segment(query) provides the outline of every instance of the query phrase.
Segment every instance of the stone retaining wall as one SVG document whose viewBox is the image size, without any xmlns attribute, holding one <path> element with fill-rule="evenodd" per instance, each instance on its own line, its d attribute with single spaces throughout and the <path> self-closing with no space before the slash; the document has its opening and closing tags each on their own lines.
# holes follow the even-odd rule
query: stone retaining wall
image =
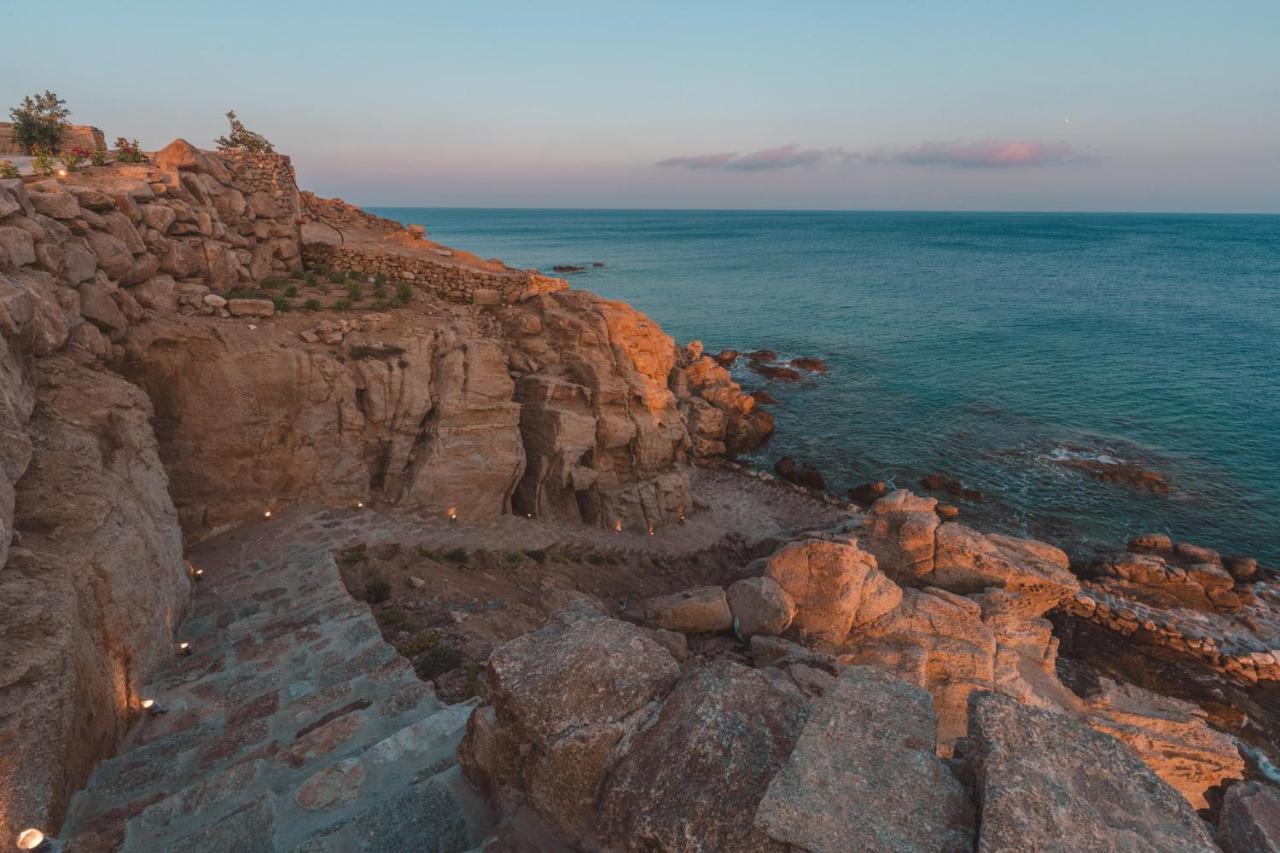
<svg viewBox="0 0 1280 853">
<path fill-rule="evenodd" d="M 533 294 L 565 290 L 569 285 L 562 279 L 544 276 L 531 271 L 512 270 L 493 272 L 435 262 L 426 257 L 400 254 L 317 243 L 303 245 L 303 261 L 307 268 L 322 266 L 341 272 L 355 271 L 369 276 L 382 275 L 392 282 L 407 281 L 418 287 L 437 292 L 456 302 L 482 304 L 512 303 Z"/>
</svg>

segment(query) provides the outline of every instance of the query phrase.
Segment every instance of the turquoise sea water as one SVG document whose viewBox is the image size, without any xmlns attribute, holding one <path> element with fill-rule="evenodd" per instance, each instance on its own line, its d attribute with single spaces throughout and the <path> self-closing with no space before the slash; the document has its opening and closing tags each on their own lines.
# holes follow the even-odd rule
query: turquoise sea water
<svg viewBox="0 0 1280 853">
<path fill-rule="evenodd" d="M 958 502 L 971 522 L 1044 536 L 1081 554 L 1140 532 L 1163 531 L 1232 553 L 1249 553 L 1280 569 L 1280 216 L 507 210 L 401 208 L 376 211 L 407 223 L 424 224 L 431 238 L 518 266 L 587 265 L 587 273 L 567 276 L 574 286 L 632 303 L 682 342 L 701 338 L 708 350 L 773 348 L 784 357 L 808 355 L 825 358 L 831 371 L 801 386 L 763 380 L 740 364 L 733 372 L 745 388 L 766 387 L 778 398 L 776 435 L 755 460 L 766 465 L 785 454 L 817 465 L 835 489 L 879 478 L 913 488 L 925 472 L 944 471 L 986 494 L 980 507 Z M 1131 462 L 1166 475 L 1173 493 L 1157 496 L 1092 479 L 1058 461 L 1070 456 Z"/>
</svg>

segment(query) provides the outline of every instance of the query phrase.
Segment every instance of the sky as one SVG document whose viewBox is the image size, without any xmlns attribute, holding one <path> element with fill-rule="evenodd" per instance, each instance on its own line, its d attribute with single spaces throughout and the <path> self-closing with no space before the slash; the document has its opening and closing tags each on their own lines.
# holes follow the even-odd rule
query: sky
<svg viewBox="0 0 1280 853">
<path fill-rule="evenodd" d="M 1148 0 L 809 2 L 468 2 L 126 2 L 64 0 L 56 5 L 5 3 L 2 16 L 9 33 L 0 52 L 0 105 L 48 88 L 67 99 L 73 119 L 157 149 L 179 135 L 204 148 L 225 129 L 228 108 L 293 158 L 302 187 L 367 205 L 513 207 L 1280 212 L 1280 2 Z"/>
</svg>

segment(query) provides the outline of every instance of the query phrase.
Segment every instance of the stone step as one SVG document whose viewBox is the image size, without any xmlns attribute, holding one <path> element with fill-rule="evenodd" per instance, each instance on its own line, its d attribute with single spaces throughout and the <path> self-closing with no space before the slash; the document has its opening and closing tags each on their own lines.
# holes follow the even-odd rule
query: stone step
<svg viewBox="0 0 1280 853">
<path fill-rule="evenodd" d="M 442 708 L 433 702 L 387 718 L 372 708 L 352 710 L 306 733 L 291 746 L 273 755 L 243 760 L 212 773 L 143 809 L 127 823 L 124 850 L 166 850 L 254 807 L 260 801 L 269 799 L 278 834 L 300 833 L 305 826 L 313 831 L 347 818 L 425 772 L 431 775 L 452 765 L 471 705 L 458 705 Z M 258 849 L 289 849 L 293 840 Z"/>
</svg>

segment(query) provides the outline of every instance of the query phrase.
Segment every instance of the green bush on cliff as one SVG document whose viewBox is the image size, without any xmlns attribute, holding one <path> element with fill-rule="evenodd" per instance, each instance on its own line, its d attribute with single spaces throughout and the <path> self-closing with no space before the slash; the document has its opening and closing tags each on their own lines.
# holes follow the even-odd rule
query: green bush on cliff
<svg viewBox="0 0 1280 853">
<path fill-rule="evenodd" d="M 219 150 L 241 150 L 253 153 L 274 153 L 274 149 L 271 143 L 261 134 L 248 130 L 232 110 L 225 114 L 230 124 L 230 134 L 215 139 L 215 143 Z"/>
<path fill-rule="evenodd" d="M 397 289 L 397 299 L 402 303 L 410 301 L 413 295 L 413 287 L 407 282 L 402 282 Z"/>
<path fill-rule="evenodd" d="M 42 147 L 38 147 L 34 149 L 34 155 L 31 164 L 33 171 L 37 174 L 47 176 L 52 176 L 57 168 L 57 163 L 52 153 L 49 149 Z"/>
<path fill-rule="evenodd" d="M 371 604 L 380 604 L 390 599 L 392 592 L 391 586 L 389 582 L 382 578 L 373 578 L 366 583 L 365 590 L 365 601 Z"/>
<path fill-rule="evenodd" d="M 415 672 L 423 679 L 434 679 L 460 666 L 463 662 L 463 656 L 461 651 L 446 641 L 441 640 L 433 647 L 418 657 L 414 664 Z"/>
<path fill-rule="evenodd" d="M 9 113 L 13 123 L 15 139 L 26 154 L 33 154 L 39 147 L 53 153 L 58 150 L 64 130 L 69 127 L 68 117 L 71 113 L 65 106 L 66 101 L 47 89 L 44 93 L 25 97 L 19 106 L 12 108 Z"/>
<path fill-rule="evenodd" d="M 341 284 L 346 280 L 346 276 L 344 273 L 336 271 L 331 271 L 326 274 L 329 281 L 336 284 Z"/>
<path fill-rule="evenodd" d="M 0 161 L 0 179 L 11 179 L 18 178 L 20 175 L 18 168 L 12 161 L 5 159 Z"/>
<path fill-rule="evenodd" d="M 297 296 L 298 292 L 298 286 L 290 284 L 285 288 L 284 295 L 288 297 L 292 297 Z"/>
<path fill-rule="evenodd" d="M 349 310 L 352 306 L 352 300 L 345 298 L 334 303 L 333 308 L 337 310 Z"/>
<path fill-rule="evenodd" d="M 304 306 L 305 309 L 314 311 L 321 309 L 321 304 L 319 300 L 315 298 L 310 298 L 305 301 Z"/>
<path fill-rule="evenodd" d="M 283 296 L 271 298 L 276 312 L 283 313 L 288 312 L 292 307 L 292 302 Z"/>
</svg>

